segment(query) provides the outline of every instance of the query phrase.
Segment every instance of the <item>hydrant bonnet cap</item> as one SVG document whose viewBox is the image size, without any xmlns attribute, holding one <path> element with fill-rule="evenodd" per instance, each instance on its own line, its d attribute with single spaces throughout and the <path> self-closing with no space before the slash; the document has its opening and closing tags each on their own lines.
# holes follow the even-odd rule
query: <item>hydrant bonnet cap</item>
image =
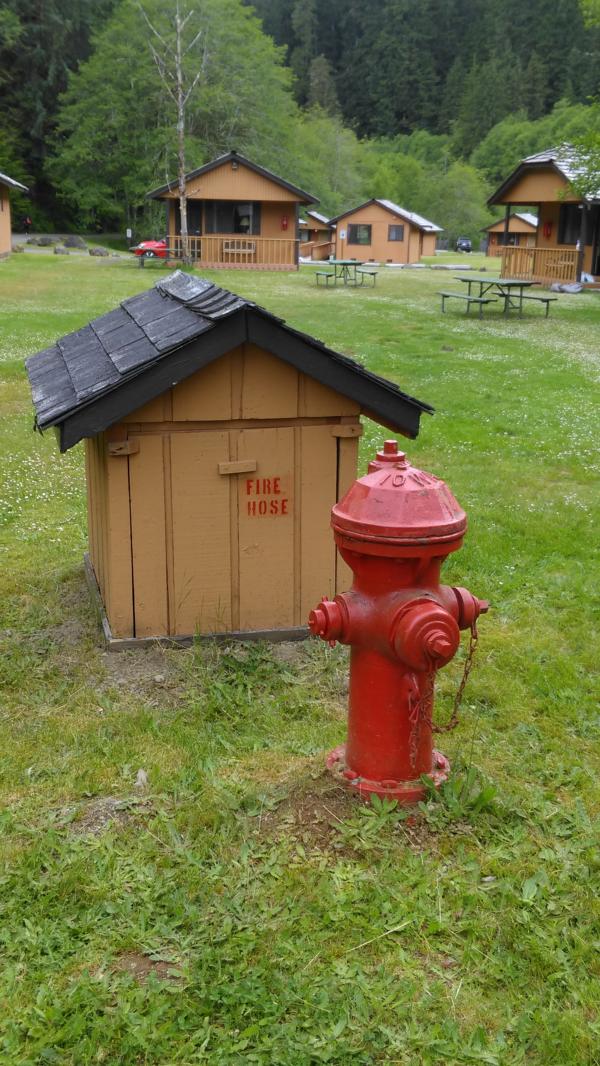
<svg viewBox="0 0 600 1066">
<path fill-rule="evenodd" d="M 363 541 L 392 542 L 396 544 L 433 544 L 456 540 L 465 534 L 467 522 L 466 515 L 448 488 L 442 480 L 412 466 L 402 454 L 397 456 L 398 464 L 388 461 L 392 458 L 391 449 L 385 447 L 387 462 L 377 463 L 378 468 L 355 482 L 343 498 L 332 508 L 332 526 L 335 531 Z"/>
</svg>

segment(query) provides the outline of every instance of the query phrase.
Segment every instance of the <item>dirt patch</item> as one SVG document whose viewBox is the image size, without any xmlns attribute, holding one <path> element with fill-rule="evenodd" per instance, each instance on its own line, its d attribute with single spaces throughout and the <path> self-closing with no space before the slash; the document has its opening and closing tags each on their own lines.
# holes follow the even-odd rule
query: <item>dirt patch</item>
<svg viewBox="0 0 600 1066">
<path fill-rule="evenodd" d="M 323 851 L 333 849 L 338 853 L 344 849 L 336 826 L 356 814 L 357 806 L 363 802 L 349 790 L 337 784 L 328 773 L 324 773 L 321 779 L 314 782 L 314 791 L 302 790 L 287 797 L 274 809 L 266 810 L 257 816 L 255 835 L 291 835 L 306 848 Z"/>
<path fill-rule="evenodd" d="M 288 641 L 277 643 L 273 643 L 270 650 L 273 659 L 281 663 L 289 664 L 293 665 L 306 660 L 307 656 L 307 642 L 303 640 Z"/>
<path fill-rule="evenodd" d="M 110 797 L 101 797 L 93 800 L 84 807 L 76 818 L 68 824 L 68 829 L 72 834 L 81 836 L 90 835 L 97 835 L 112 825 L 123 826 L 133 823 L 136 819 L 135 815 L 145 808 L 143 804 L 133 804 L 129 801 Z"/>
<path fill-rule="evenodd" d="M 42 641 L 49 641 L 56 644 L 73 646 L 79 644 L 89 632 L 89 628 L 88 624 L 76 618 L 72 618 L 56 625 L 39 630 L 34 639 L 36 638 Z"/>
<path fill-rule="evenodd" d="M 133 686 L 141 684 L 156 683 L 160 684 L 170 680 L 174 671 L 164 648 L 158 645 L 152 648 L 118 653 L 108 652 L 104 653 L 104 663 L 108 677 L 114 683 L 120 683 Z"/>
<path fill-rule="evenodd" d="M 173 702 L 182 697 L 184 692 L 184 663 L 181 657 L 187 654 L 181 650 L 168 650 L 157 644 L 155 647 L 120 653 L 106 652 L 101 656 L 106 673 L 106 680 L 102 687 L 104 689 L 117 687 L 143 697 L 151 703 L 162 704 Z"/>
<path fill-rule="evenodd" d="M 174 963 L 163 960 L 153 959 L 146 955 L 135 952 L 127 952 L 117 958 L 112 969 L 116 972 L 126 973 L 132 976 L 139 983 L 143 985 L 151 974 L 160 980 L 171 981 L 181 980 L 181 975 L 177 970 Z"/>
<path fill-rule="evenodd" d="M 423 814 L 418 810 L 414 813 L 409 814 L 408 818 L 398 824 L 397 831 L 402 840 L 411 851 L 417 853 L 438 851 L 437 835 L 430 828 Z"/>
</svg>

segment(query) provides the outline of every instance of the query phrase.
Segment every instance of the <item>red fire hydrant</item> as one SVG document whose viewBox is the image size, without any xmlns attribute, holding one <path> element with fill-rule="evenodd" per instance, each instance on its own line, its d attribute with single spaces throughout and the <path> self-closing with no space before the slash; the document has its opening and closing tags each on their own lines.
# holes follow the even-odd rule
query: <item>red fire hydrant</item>
<svg viewBox="0 0 600 1066">
<path fill-rule="evenodd" d="M 459 646 L 461 629 L 473 628 L 480 613 L 489 606 L 464 589 L 440 585 L 440 567 L 447 556 L 461 547 L 467 524 L 466 515 L 442 480 L 413 467 L 392 439 L 369 465 L 368 474 L 355 482 L 341 501 L 333 507 L 331 523 L 339 552 L 355 574 L 351 591 L 324 600 L 309 614 L 310 632 L 333 644 L 337 641 L 351 645 L 348 736 L 346 745 L 335 749 L 328 757 L 328 766 L 346 779 L 349 785 L 367 798 L 372 793 L 408 804 L 418 802 L 427 793 L 420 776 L 429 775 L 437 786 L 448 777 L 450 766 L 444 755 L 432 749 L 432 714 L 436 671 L 451 661 Z"/>
</svg>

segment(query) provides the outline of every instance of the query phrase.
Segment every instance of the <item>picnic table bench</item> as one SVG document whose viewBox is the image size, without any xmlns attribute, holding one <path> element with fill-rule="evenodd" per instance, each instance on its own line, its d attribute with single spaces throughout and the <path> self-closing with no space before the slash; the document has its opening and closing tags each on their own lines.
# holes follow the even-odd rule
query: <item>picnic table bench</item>
<svg viewBox="0 0 600 1066">
<path fill-rule="evenodd" d="M 467 305 L 467 314 L 470 310 L 471 304 L 479 305 L 479 317 L 482 317 L 483 306 L 491 302 L 497 302 L 497 297 L 479 296 L 473 296 L 462 293 L 445 291 L 437 293 L 442 297 L 442 312 L 445 312 L 445 303 L 446 299 L 453 298 L 466 301 Z"/>
<path fill-rule="evenodd" d="M 336 282 L 336 276 L 335 271 L 318 270 L 320 271 L 316 271 L 316 282 L 319 286 L 319 278 L 325 278 L 325 283 L 326 287 L 329 283 L 329 280 L 333 278 L 335 286 Z"/>
<path fill-rule="evenodd" d="M 373 286 L 376 283 L 377 269 L 371 268 L 373 267 L 364 266 L 362 267 L 357 267 L 356 275 L 361 277 L 361 285 L 364 284 L 365 277 L 369 277 L 373 279 Z"/>
<path fill-rule="evenodd" d="M 548 317 L 549 313 L 549 306 L 551 302 L 555 302 L 558 298 L 554 296 L 526 295 L 522 294 L 521 300 L 532 300 L 540 302 L 546 305 L 545 310 L 545 317 Z"/>
</svg>

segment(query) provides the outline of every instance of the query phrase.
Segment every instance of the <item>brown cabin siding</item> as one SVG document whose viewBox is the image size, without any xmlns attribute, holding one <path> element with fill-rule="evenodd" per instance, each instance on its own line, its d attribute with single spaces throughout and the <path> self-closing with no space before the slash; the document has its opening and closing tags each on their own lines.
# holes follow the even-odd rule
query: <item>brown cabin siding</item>
<svg viewBox="0 0 600 1066">
<path fill-rule="evenodd" d="M 247 200 L 302 202 L 301 198 L 281 185 L 239 163 L 236 169 L 232 168 L 231 161 L 224 164 L 194 178 L 189 179 L 186 190 L 188 196 L 192 198 L 211 199 L 227 199 L 241 201 Z M 176 187 L 171 192 L 163 194 L 165 199 L 178 199 L 178 191 Z"/>
<path fill-rule="evenodd" d="M 6 255 L 11 252 L 12 244 L 11 221 L 11 214 L 9 194 L 9 188 L 0 182 L 0 256 Z"/>
<path fill-rule="evenodd" d="M 568 182 L 553 168 L 549 167 L 532 170 L 521 175 L 499 199 L 493 201 L 497 203 L 505 203 L 519 205 L 531 205 L 544 202 L 563 201 L 577 201 L 578 197 L 568 192 Z"/>
<path fill-rule="evenodd" d="M 433 254 L 435 250 L 435 234 L 427 234 L 406 220 L 392 213 L 377 203 L 371 203 L 337 220 L 336 254 L 337 258 L 354 258 L 366 260 L 390 261 L 400 263 L 409 263 L 418 262 L 422 255 Z M 348 241 L 349 225 L 364 224 L 371 225 L 371 245 L 352 244 Z M 389 241 L 388 237 L 390 225 L 404 225 L 403 241 Z M 346 233 L 346 238 L 342 239 L 340 235 L 342 231 Z"/>
</svg>

